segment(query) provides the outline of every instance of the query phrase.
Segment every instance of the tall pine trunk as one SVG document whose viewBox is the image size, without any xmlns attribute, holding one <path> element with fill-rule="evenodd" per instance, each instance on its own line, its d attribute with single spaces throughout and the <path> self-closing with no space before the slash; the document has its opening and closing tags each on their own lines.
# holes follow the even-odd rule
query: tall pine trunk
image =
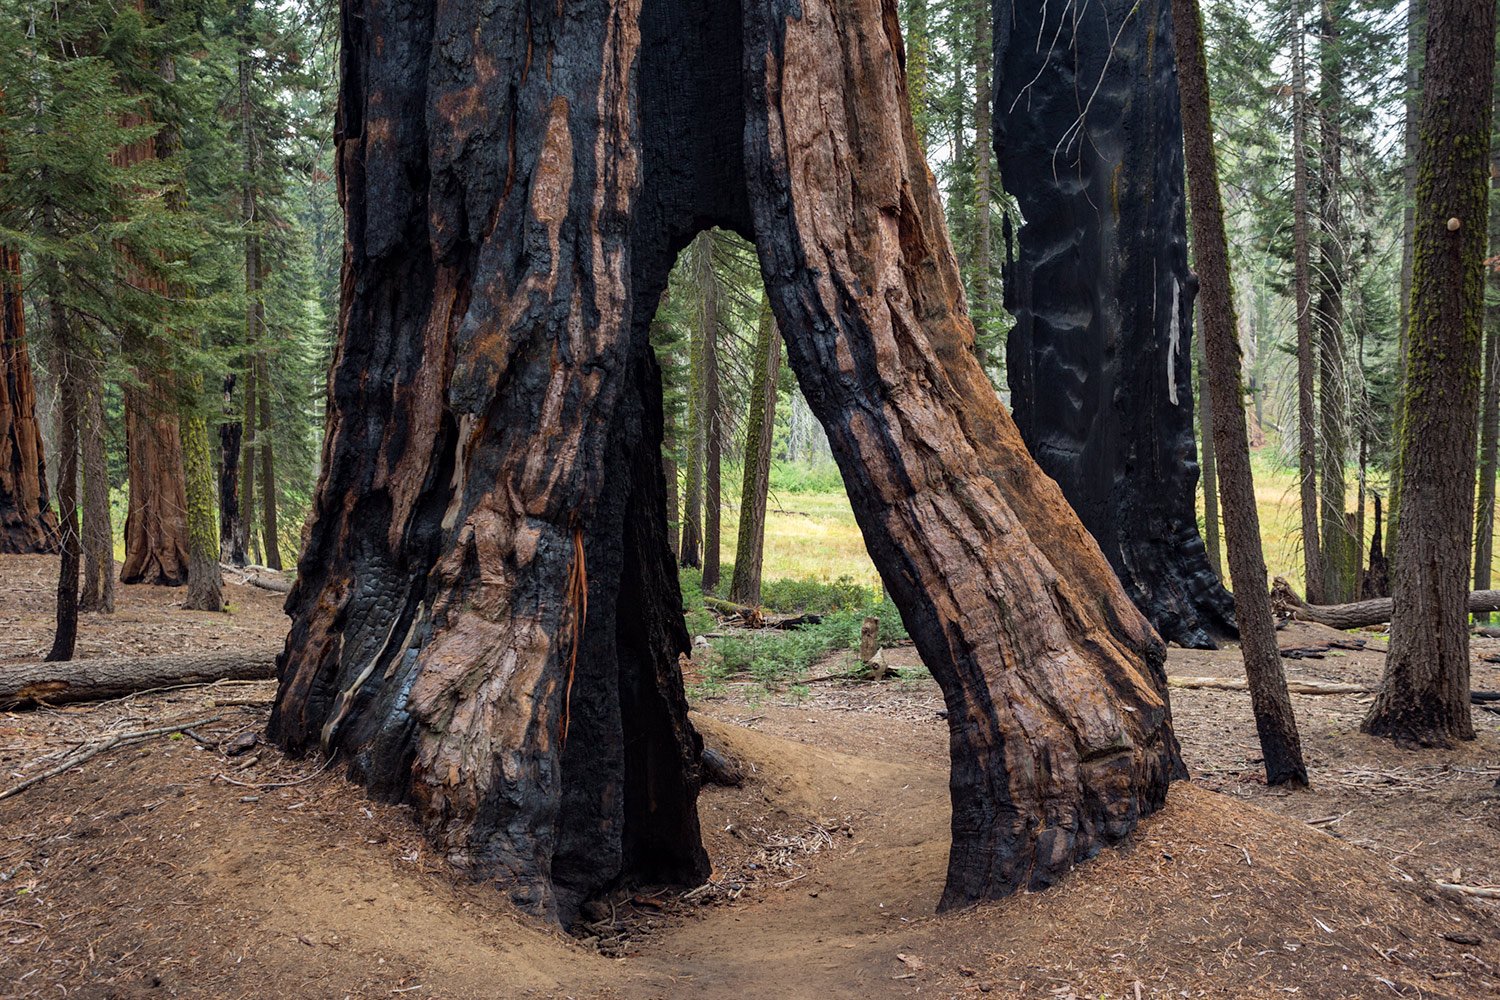
<svg viewBox="0 0 1500 1000">
<path fill-rule="evenodd" d="M 1418 134 L 1428 0 L 1407 0 L 1404 125 L 1402 257 L 1400 279 L 1400 304 L 1396 389 L 1398 401 L 1404 395 L 1411 312 L 1411 296 L 1414 248 Z M 1387 551 L 1394 553 L 1398 531 L 1402 455 L 1398 447 L 1393 449 L 1390 474 L 1390 493 L 1387 523 Z M 1393 441 L 1400 442 L 1403 434 L 1404 409 L 1398 402 L 1396 406 Z"/>
<path fill-rule="evenodd" d="M 1467 615 L 1483 329 L 1483 296 L 1495 41 L 1495 4 L 1469 0 L 1429 0 L 1418 142 L 1413 276 L 1401 439 L 1401 518 L 1393 567 L 1391 640 L 1381 689 L 1363 724 L 1364 731 L 1405 743 L 1442 746 L 1474 737 L 1469 701 L 1470 660 Z"/>
<path fill-rule="evenodd" d="M 704 474 L 706 447 L 706 425 L 704 399 L 704 361 L 705 331 L 700 320 L 689 324 L 689 364 L 686 409 L 688 419 L 687 464 L 684 487 L 683 517 L 679 555 L 680 566 L 702 567 Z M 706 262 L 712 234 L 706 232 L 698 234 L 691 246 L 692 265 L 695 282 L 699 282 L 700 257 Z M 704 294 L 699 283 L 699 295 Z"/>
<path fill-rule="evenodd" d="M 975 231 L 971 309 L 975 317 L 977 351 L 981 366 L 989 373 L 995 361 L 986 328 L 994 308 L 992 276 L 993 269 L 991 204 L 992 186 L 992 109 L 991 105 L 993 42 L 991 4 L 987 2 L 975 6 L 973 45 L 974 77 L 973 83 L 975 138 Z"/>
<path fill-rule="evenodd" d="M 79 397 L 74 340 L 67 311 L 56 293 L 49 296 L 50 332 L 54 342 L 58 409 L 57 437 L 59 458 L 57 480 L 60 560 L 55 609 L 56 624 L 53 643 L 45 659 L 49 661 L 67 661 L 73 659 L 77 637 L 81 541 L 78 509 Z"/>
<path fill-rule="evenodd" d="M 723 442 L 721 385 L 718 355 L 720 315 L 718 277 L 714 269 L 714 236 L 710 233 L 700 238 L 700 247 L 698 281 L 701 295 L 699 321 L 702 357 L 702 421 L 704 446 L 703 465 L 703 542 L 702 585 L 705 593 L 718 591 L 721 572 L 722 455 Z"/>
<path fill-rule="evenodd" d="M 1319 139 L 1320 143 L 1319 211 L 1320 223 L 1317 315 L 1320 345 L 1319 392 L 1321 439 L 1321 539 L 1323 582 L 1322 599 L 1332 604 L 1353 600 L 1354 565 L 1358 562 L 1357 543 L 1351 536 L 1345 519 L 1349 405 L 1346 371 L 1344 281 L 1344 229 L 1340 200 L 1342 183 L 1343 141 L 1342 129 L 1344 73 L 1342 22 L 1347 10 L 1338 0 L 1321 0 L 1320 25 Z"/>
<path fill-rule="evenodd" d="M 1487 266 L 1487 284 L 1491 292 L 1485 313 L 1484 377 L 1480 419 L 1479 477 L 1473 564 L 1474 590 L 1490 590 L 1492 578 L 1496 492 L 1497 462 L 1500 457 L 1500 275 L 1492 264 Z M 1490 160 L 1491 190 L 1489 200 L 1488 240 L 1490 258 L 1500 255 L 1500 144 L 1492 141 Z M 1489 624 L 1490 614 L 1483 613 L 1475 615 L 1476 621 Z M 1500 86 L 1496 86 L 1496 97 L 1500 99 Z"/>
<path fill-rule="evenodd" d="M 1213 429 L 1220 465 L 1229 563 L 1244 662 L 1268 784 L 1307 785 L 1307 774 L 1277 643 L 1268 589 L 1243 404 L 1242 357 L 1239 345 L 1211 119 L 1209 89 L 1198 0 L 1172 0 L 1173 36 L 1179 74 L 1191 213 L 1210 389 L 1214 404 Z"/>
<path fill-rule="evenodd" d="M 1196 312 L 1198 373 L 1198 409 L 1201 438 L 1200 460 L 1204 499 L 1204 541 L 1210 563 L 1222 580 L 1224 572 L 1220 548 L 1220 508 L 1217 465 L 1213 427 L 1213 404 L 1206 358 L 1202 309 Z"/>
<path fill-rule="evenodd" d="M 82 456 L 83 494 L 82 514 L 83 588 L 79 603 L 80 611 L 112 613 L 115 607 L 115 582 L 114 541 L 109 489 L 106 437 L 107 432 L 101 358 L 96 357 L 85 360 L 80 357 L 79 390 L 81 395 L 79 436 Z"/>
<path fill-rule="evenodd" d="M 257 380 L 259 421 L 257 430 L 256 453 L 260 463 L 260 508 L 262 516 L 262 537 L 266 567 L 278 571 L 283 568 L 280 553 L 277 488 L 276 484 L 269 370 L 264 353 L 257 358 L 258 370 Z"/>
<path fill-rule="evenodd" d="M 198 383 L 190 401 L 191 408 L 181 417 L 182 441 L 184 451 L 189 547 L 188 592 L 183 604 L 184 609 L 216 612 L 224 610 L 222 571 L 220 567 L 221 542 L 216 513 L 216 495 L 211 445 L 207 421 L 200 406 L 201 380 L 194 380 Z"/>
<path fill-rule="evenodd" d="M 753 607 L 760 604 L 765 527 L 779 375 L 781 339 L 768 298 L 763 301 L 754 350 L 754 365 L 746 422 L 742 488 L 734 570 L 729 593 L 729 601 Z"/>
<path fill-rule="evenodd" d="M 1160 807 L 1181 764 L 1171 726 L 1162 643 L 1130 602 L 1055 484 L 1038 469 L 975 359 L 958 268 L 912 125 L 894 0 L 806 0 L 752 5 L 590 0 L 532 7 L 526 24 L 470 0 L 430 8 L 350 1 L 343 18 L 339 161 L 348 222 L 348 262 L 323 468 L 308 545 L 301 556 L 270 734 L 290 750 L 337 749 L 373 793 L 405 802 L 449 860 L 530 910 L 569 923 L 584 901 L 620 886 L 698 881 L 708 873 L 695 810 L 701 745 L 689 722 L 677 660 L 689 643 L 665 531 L 660 380 L 649 348 L 649 324 L 677 249 L 712 224 L 754 237 L 777 322 L 809 405 L 825 426 L 873 560 L 948 704 L 953 836 L 944 907 L 1049 885 Z"/>
<path fill-rule="evenodd" d="M 1298 429 L 1298 472 L 1305 590 L 1310 603 L 1325 603 L 1322 548 L 1320 544 L 1317 467 L 1317 418 L 1315 388 L 1318 368 L 1318 351 L 1314 340 L 1311 306 L 1311 257 L 1309 176 L 1307 126 L 1307 88 L 1304 10 L 1301 0 L 1293 0 L 1292 14 L 1293 128 L 1292 148 L 1294 163 L 1293 230 L 1294 252 L 1294 302 L 1297 339 Z"/>
</svg>

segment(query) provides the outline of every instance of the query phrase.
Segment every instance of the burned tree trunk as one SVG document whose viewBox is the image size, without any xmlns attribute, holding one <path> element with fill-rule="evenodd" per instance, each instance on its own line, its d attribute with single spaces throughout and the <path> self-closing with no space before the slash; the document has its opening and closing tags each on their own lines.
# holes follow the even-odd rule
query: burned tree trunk
<svg viewBox="0 0 1500 1000">
<path fill-rule="evenodd" d="M 57 521 L 49 505 L 41 431 L 35 415 L 36 396 L 25 332 L 19 254 L 11 247 L 0 243 L 0 447 L 5 451 L 0 463 L 0 553 L 39 553 L 57 550 Z"/>
<path fill-rule="evenodd" d="M 234 418 L 233 399 L 236 376 L 232 373 L 225 377 L 223 385 L 224 405 L 222 422 L 218 425 L 219 447 L 219 515 L 220 561 L 240 568 L 249 562 L 245 544 L 245 529 L 240 506 L 240 477 L 241 445 L 244 429 L 242 421 Z"/>
<path fill-rule="evenodd" d="M 1025 221 L 1019 233 L 1019 255 L 1005 268 L 1006 305 L 1017 319 L 1008 344 L 1008 373 L 1016 422 L 1034 458 L 1054 480 L 1101 547 L 1133 600 L 1166 640 L 1203 648 L 1235 633 L 1233 602 L 1218 580 L 1198 531 L 1191 367 L 1192 295 L 1187 267 L 1181 133 L 1168 0 L 1109 0 L 1082 8 L 1001 0 L 997 6 L 995 140 L 1003 184 L 1016 198 Z"/>
<path fill-rule="evenodd" d="M 692 881 L 707 873 L 695 812 L 702 744 L 688 723 L 677 658 L 688 646 L 665 524 L 660 388 L 647 330 L 675 254 L 712 224 L 759 238 L 763 275 L 803 391 L 828 431 L 872 555 L 949 704 L 954 836 L 945 906 L 1048 884 L 1160 806 L 1180 766 L 1167 703 L 1162 648 L 1051 481 L 1036 466 L 980 369 L 937 196 L 913 135 L 894 0 L 807 0 L 799 5 L 603 0 L 497 11 L 454 0 L 428 9 L 351 2 L 345 7 L 339 157 L 349 252 L 323 470 L 309 543 L 301 558 L 271 735 L 295 752 L 321 745 L 346 751 L 353 776 L 381 796 L 406 801 L 453 863 L 504 888 L 520 906 L 568 922 L 587 898 L 623 883 Z"/>
</svg>

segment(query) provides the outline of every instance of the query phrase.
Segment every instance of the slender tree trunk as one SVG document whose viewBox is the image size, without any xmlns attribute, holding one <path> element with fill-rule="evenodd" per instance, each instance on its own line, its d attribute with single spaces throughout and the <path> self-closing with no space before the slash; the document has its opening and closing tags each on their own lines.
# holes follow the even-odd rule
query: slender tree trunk
<svg viewBox="0 0 1500 1000">
<path fill-rule="evenodd" d="M 53 644 L 45 659 L 49 661 L 67 661 L 73 658 L 77 640 L 79 575 L 81 551 L 80 527 L 78 514 L 79 398 L 73 339 L 66 310 L 55 294 L 49 296 L 50 323 L 56 351 L 56 379 L 59 406 L 58 425 L 59 470 L 57 480 L 58 503 L 60 512 L 59 543 L 61 555 L 56 596 L 56 624 Z"/>
<path fill-rule="evenodd" d="M 688 642 L 665 533 L 660 381 L 649 351 L 649 322 L 676 251 L 710 223 L 755 236 L 772 305 L 809 404 L 827 429 L 870 553 L 949 706 L 953 843 L 943 906 L 1047 886 L 1160 808 L 1181 764 L 1172 733 L 1161 642 L 1129 600 L 1054 483 L 1039 470 L 975 360 L 958 269 L 911 120 L 894 1 L 802 0 L 797 6 L 577 1 L 502 17 L 467 0 L 433 9 L 352 1 L 343 20 L 339 161 L 348 222 L 346 290 L 316 517 L 288 606 L 293 617 L 269 733 L 289 749 L 337 748 L 373 793 L 404 801 L 451 862 L 507 892 L 519 905 L 565 922 L 603 889 L 698 880 L 707 874 L 695 807 L 702 745 L 689 724 L 677 663 Z"/>
<path fill-rule="evenodd" d="M 1440 746 L 1474 737 L 1468 699 L 1470 670 L 1467 613 L 1482 350 L 1484 269 L 1495 42 L 1495 4 L 1468 0 L 1429 0 L 1418 147 L 1413 273 L 1401 450 L 1401 520 L 1392 584 L 1394 605 L 1390 645 L 1381 690 L 1363 724 L 1364 731 L 1405 743 Z"/>
<path fill-rule="evenodd" d="M 1201 433 L 1200 463 L 1204 497 L 1204 541 L 1210 563 L 1222 580 L 1224 572 L 1220 549 L 1220 510 L 1216 456 L 1213 429 L 1213 410 L 1209 376 L 1204 348 L 1202 310 L 1195 312 L 1198 337 L 1198 410 Z"/>
<path fill-rule="evenodd" d="M 263 353 L 258 360 L 258 377 L 257 381 L 259 418 L 256 452 L 261 466 L 259 479 L 261 500 L 262 532 L 266 567 L 280 571 L 282 567 L 279 545 L 279 534 L 277 510 L 278 504 L 275 472 L 270 395 L 270 382 L 266 360 Z"/>
<path fill-rule="evenodd" d="M 111 613 L 115 610 L 115 581 L 114 540 L 109 489 L 103 380 L 100 371 L 102 359 L 95 357 L 87 360 L 78 358 L 80 391 L 82 396 L 80 430 L 83 482 L 82 547 L 83 551 L 84 583 L 79 605 L 81 611 Z"/>
<path fill-rule="evenodd" d="M 247 367 L 244 403 L 243 426 L 246 434 L 241 449 L 240 507 L 245 541 L 242 547 L 252 555 L 254 564 L 264 564 L 261 553 L 260 537 L 256 529 L 256 424 L 258 412 L 256 365 L 252 356 Z"/>
<path fill-rule="evenodd" d="M 1491 264 L 1487 269 L 1487 284 L 1491 291 L 1485 314 L 1484 378 L 1480 422 L 1479 479 L 1473 565 L 1474 590 L 1491 589 L 1496 496 L 1497 461 L 1500 456 L 1500 273 Z M 1492 143 L 1490 163 L 1491 190 L 1489 200 L 1489 253 L 1492 258 L 1500 254 L 1500 144 Z M 1486 612 L 1475 619 L 1488 625 L 1490 616 Z"/>
<path fill-rule="evenodd" d="M 711 233 L 702 238 L 698 279 L 701 294 L 699 323 L 702 341 L 702 422 L 704 430 L 703 535 L 703 564 L 702 585 L 705 593 L 717 591 L 720 582 L 722 489 L 722 406 L 718 352 L 719 330 L 719 298 L 718 279 L 713 266 L 714 237 Z"/>
<path fill-rule="evenodd" d="M 220 535 L 217 522 L 214 474 L 208 425 L 197 398 L 201 393 L 201 379 L 198 391 L 193 394 L 192 409 L 184 413 L 181 420 L 185 467 L 189 552 L 188 592 L 183 604 L 183 609 L 217 612 L 224 610 L 222 571 L 220 565 Z"/>
<path fill-rule="evenodd" d="M 240 498 L 241 452 L 244 424 L 234 413 L 234 394 L 236 375 L 232 373 L 225 377 L 223 385 L 223 418 L 219 426 L 219 509 L 220 561 L 239 567 L 247 565 L 248 559 L 245 547 L 245 527 L 242 515 Z"/>
<path fill-rule="evenodd" d="M 981 366 L 988 372 L 995 363 L 987 327 L 993 310 L 992 279 L 993 268 L 991 211 L 992 171 L 991 103 L 993 37 L 991 3 L 985 2 L 975 6 L 973 45 L 974 74 L 975 170 L 975 236 L 971 306 L 977 333 L 977 351 Z"/>
<path fill-rule="evenodd" d="M 1330 604 L 1347 601 L 1353 598 L 1353 567 L 1358 557 L 1345 520 L 1349 406 L 1344 328 L 1345 235 L 1341 209 L 1343 143 L 1342 130 L 1344 71 L 1342 21 L 1347 15 L 1344 4 L 1336 0 L 1321 0 L 1319 112 L 1320 143 L 1318 304 L 1315 309 L 1320 339 L 1319 392 L 1321 435 L 1321 543 L 1324 579 L 1323 596 Z"/>
<path fill-rule="evenodd" d="M 683 567 L 699 567 L 703 565 L 700 554 L 702 546 L 704 467 L 706 447 L 706 428 L 704 402 L 704 330 L 701 322 L 690 324 L 688 385 L 686 407 L 688 422 L 688 448 L 679 561 Z M 700 256 L 706 256 L 711 234 L 703 233 L 697 237 L 691 247 L 693 266 L 696 273 Z"/>
<path fill-rule="evenodd" d="M 1269 784 L 1307 785 L 1307 773 L 1278 648 L 1268 591 L 1243 404 L 1241 362 L 1210 110 L 1209 89 L 1198 0 L 1172 0 L 1174 47 L 1178 65 L 1194 247 L 1199 278 L 1208 379 L 1214 403 L 1213 428 L 1220 465 L 1228 555 L 1245 669 Z"/>
<path fill-rule="evenodd" d="M 1398 401 L 1404 397 L 1410 323 L 1415 221 L 1418 133 L 1428 0 L 1407 0 L 1404 137 L 1402 258 L 1400 280 L 1400 306 L 1396 388 Z M 1402 454 L 1399 447 L 1393 449 L 1390 477 L 1390 498 L 1387 522 L 1388 552 L 1395 553 L 1398 530 Z M 1399 442 L 1403 435 L 1404 406 L 1397 403 L 1393 441 Z"/>
<path fill-rule="evenodd" d="M 779 376 L 781 338 L 767 297 L 763 302 L 758 328 L 745 434 L 746 446 L 734 572 L 729 593 L 730 602 L 754 607 L 760 604 L 765 524 Z"/>
<path fill-rule="evenodd" d="M 35 553 L 56 551 L 58 526 L 48 498 L 42 435 L 35 411 L 36 395 L 26 337 L 19 252 L 0 242 L 0 449 L 4 449 L 0 465 L 0 553 Z"/>
<path fill-rule="evenodd" d="M 1211 564 L 1198 526 L 1196 449 L 1192 381 L 1192 324 L 1176 74 L 1170 51 L 1170 0 L 1100 0 L 1083 13 L 1075 4 L 1006 0 L 997 7 L 995 142 L 1001 179 L 1024 215 L 1016 256 L 1004 269 L 1005 306 L 1016 316 L 1007 344 L 1006 372 L 1017 424 L 1038 464 L 1057 482 L 1138 606 L 1165 639 L 1205 649 L 1235 635 L 1233 602 Z M 1088 95 L 1089 114 L 1078 115 L 1080 93 Z"/>
<path fill-rule="evenodd" d="M 1316 416 L 1315 384 L 1318 370 L 1318 356 L 1313 334 L 1310 292 L 1309 172 L 1307 144 L 1307 94 L 1304 11 L 1301 0 L 1293 0 L 1292 62 L 1293 72 L 1294 246 L 1294 298 L 1297 340 L 1298 418 L 1300 505 L 1305 588 L 1311 603 L 1323 603 L 1324 594 L 1317 483 Z"/>
</svg>

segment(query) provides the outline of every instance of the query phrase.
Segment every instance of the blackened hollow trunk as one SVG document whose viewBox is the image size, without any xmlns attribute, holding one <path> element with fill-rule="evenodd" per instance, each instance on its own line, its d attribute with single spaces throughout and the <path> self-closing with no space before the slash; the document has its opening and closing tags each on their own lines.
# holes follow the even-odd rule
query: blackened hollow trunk
<svg viewBox="0 0 1500 1000">
<path fill-rule="evenodd" d="M 567 922 L 588 897 L 639 881 L 692 882 L 708 872 L 695 814 L 700 743 L 688 722 L 677 658 L 688 646 L 665 524 L 660 390 L 647 331 L 674 257 L 701 229 L 714 224 L 757 239 L 766 286 L 804 395 L 826 428 L 872 556 L 949 705 L 954 840 L 943 904 L 949 906 L 1048 884 L 1159 808 L 1181 765 L 1169 717 L 1161 643 L 1110 574 L 1104 556 L 1027 451 L 980 369 L 939 202 L 912 128 L 894 0 L 776 0 L 752 7 L 578 0 L 566 9 L 495 10 L 470 2 L 399 8 L 351 1 L 344 10 L 338 156 L 349 251 L 324 463 L 309 543 L 301 558 L 271 735 L 296 752 L 322 745 L 346 752 L 352 774 L 380 796 L 406 801 L 451 862 L 503 888 L 522 907 Z"/>
<path fill-rule="evenodd" d="M 996 16 L 994 139 L 1004 188 L 1015 196 L 1023 218 L 1017 258 L 1005 268 L 1005 303 L 1016 319 L 1008 344 L 1008 374 L 1017 426 L 1036 460 L 1057 483 L 1108 558 L 1133 600 L 1164 638 L 1195 648 L 1235 635 L 1233 603 L 1211 565 L 1197 525 L 1195 448 L 1191 370 L 1192 306 L 1186 248 L 1181 127 L 1171 46 L 1152 42 L 1171 38 L 1170 0 L 1110 0 L 1081 7 L 1000 0 Z M 1088 95 L 1089 113 L 1079 115 L 1079 94 Z"/>
</svg>

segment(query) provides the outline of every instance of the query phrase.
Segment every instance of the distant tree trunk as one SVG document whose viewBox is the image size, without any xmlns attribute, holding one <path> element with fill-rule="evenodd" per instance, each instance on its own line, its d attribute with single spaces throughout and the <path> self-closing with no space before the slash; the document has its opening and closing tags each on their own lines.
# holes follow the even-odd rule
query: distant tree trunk
<svg viewBox="0 0 1500 1000">
<path fill-rule="evenodd" d="M 1500 273 L 1490 264 L 1487 269 L 1487 283 L 1491 291 L 1485 314 L 1484 378 L 1480 420 L 1479 476 L 1473 566 L 1473 590 L 1488 590 L 1491 586 L 1495 521 L 1497 461 L 1500 456 Z M 1489 253 L 1492 258 L 1500 254 L 1500 143 L 1492 143 L 1490 162 L 1491 190 L 1489 200 Z M 1491 617 L 1486 613 L 1475 618 L 1487 625 Z"/>
<path fill-rule="evenodd" d="M 1299 0 L 1293 0 L 1292 24 L 1294 204 L 1294 298 L 1297 338 L 1298 420 L 1300 505 L 1305 588 L 1310 602 L 1323 603 L 1324 579 L 1320 540 L 1317 477 L 1316 382 L 1319 358 L 1313 335 L 1310 290 L 1310 235 L 1309 174 L 1307 140 L 1307 95 L 1304 11 Z"/>
<path fill-rule="evenodd" d="M 253 557 L 253 563 L 260 565 L 264 564 L 258 534 L 256 530 L 256 423 L 258 416 L 256 365 L 253 356 L 247 366 L 242 424 L 244 431 L 241 447 L 240 505 L 244 539 L 242 548 Z"/>
<path fill-rule="evenodd" d="M 220 537 L 216 514 L 216 497 L 212 453 L 207 421 L 198 405 L 201 385 L 198 392 L 193 393 L 192 408 L 183 414 L 181 421 L 184 454 L 189 544 L 188 594 L 183 603 L 183 609 L 217 612 L 224 610 L 222 573 L 220 565 Z"/>
<path fill-rule="evenodd" d="M 78 510 L 79 398 L 72 332 L 66 310 L 57 296 L 51 294 L 49 301 L 51 334 L 55 345 L 56 381 L 59 407 L 57 430 L 58 434 L 59 468 L 57 479 L 58 504 L 60 513 L 59 542 L 61 555 L 56 596 L 56 624 L 53 644 L 45 659 L 49 661 L 67 661 L 73 658 L 77 640 L 79 579 L 81 544 Z"/>
<path fill-rule="evenodd" d="M 245 529 L 240 502 L 241 450 L 244 424 L 234 417 L 233 398 L 237 375 L 231 373 L 225 377 L 223 385 L 223 418 L 219 426 L 219 509 L 220 561 L 239 567 L 247 565 L 248 561 L 245 545 Z"/>
<path fill-rule="evenodd" d="M 115 579 L 114 540 L 109 488 L 103 382 L 100 371 L 102 360 L 96 357 L 87 360 L 77 359 L 78 366 L 83 369 L 79 374 L 79 389 L 82 396 L 80 430 L 83 482 L 82 548 L 83 552 L 84 582 L 79 604 L 80 611 L 110 613 L 115 610 Z"/>
<path fill-rule="evenodd" d="M 1198 337 L 1198 410 L 1201 433 L 1200 463 L 1202 474 L 1204 501 L 1204 541 L 1210 563 L 1222 580 L 1224 572 L 1220 548 L 1220 511 L 1214 438 L 1212 397 L 1204 347 L 1202 310 L 1195 312 Z"/>
<path fill-rule="evenodd" d="M 257 433 L 256 453 L 260 461 L 260 487 L 262 522 L 262 536 L 265 558 L 264 566 L 278 571 L 283 568 L 279 549 L 278 506 L 273 442 L 269 370 L 263 353 L 258 360 L 258 395 L 259 423 Z"/>
<path fill-rule="evenodd" d="M 1410 324 L 1416 194 L 1418 131 L 1422 82 L 1422 71 L 1428 0 L 1407 0 L 1404 137 L 1402 258 L 1400 281 L 1400 306 L 1396 388 L 1398 401 L 1404 396 Z M 1390 474 L 1390 498 L 1388 516 L 1388 550 L 1394 553 L 1398 533 L 1401 469 L 1401 452 L 1397 446 L 1393 451 Z M 1403 434 L 1404 407 L 1396 405 L 1393 441 L 1400 442 Z"/>
<path fill-rule="evenodd" d="M 155 387 L 127 386 L 124 393 L 129 479 L 129 500 L 125 530 L 126 555 L 120 575 L 121 583 L 181 586 L 188 581 L 188 540 L 186 510 L 185 479 L 179 424 L 175 406 Z M 159 385 L 163 379 L 159 374 L 153 381 Z"/>
<path fill-rule="evenodd" d="M 1440 745 L 1474 738 L 1469 706 L 1468 566 L 1471 549 L 1482 336 L 1492 84 L 1495 54 L 1495 4 L 1468 0 L 1429 0 L 1418 148 L 1416 226 L 1401 449 L 1401 522 L 1392 585 L 1394 604 L 1390 645 L 1381 690 L 1363 724 L 1364 731 L 1405 743 Z"/>
<path fill-rule="evenodd" d="M 701 322 L 690 323 L 688 387 L 686 406 L 688 422 L 688 449 L 679 562 L 684 567 L 699 567 L 703 565 L 700 554 L 702 545 L 704 468 L 706 445 L 706 425 L 704 403 L 704 331 Z M 690 248 L 695 276 L 698 272 L 700 256 L 707 256 L 711 234 L 705 232 L 697 236 Z"/>
<path fill-rule="evenodd" d="M 760 604 L 765 526 L 779 374 L 781 338 L 767 297 L 763 302 L 758 328 L 745 434 L 746 444 L 735 562 L 729 595 L 731 602 L 753 607 Z"/>
<path fill-rule="evenodd" d="M 35 413 L 36 395 L 26 337 L 19 252 L 0 242 L 0 446 L 4 456 L 0 463 L 0 553 L 38 553 L 56 551 L 58 526 L 48 498 L 42 435 Z"/>
<path fill-rule="evenodd" d="M 1201 291 L 1204 341 L 1210 387 L 1214 402 L 1213 429 L 1221 471 L 1228 555 L 1244 662 L 1268 784 L 1307 785 L 1307 774 L 1277 643 L 1268 590 L 1244 412 L 1241 361 L 1211 120 L 1209 89 L 1198 0 L 1172 0 L 1173 37 L 1179 75 L 1194 246 Z"/>
<path fill-rule="evenodd" d="M 1321 435 L 1321 543 L 1323 562 L 1323 596 L 1330 604 L 1347 601 L 1353 598 L 1353 571 L 1358 551 L 1345 526 L 1349 405 L 1344 334 L 1344 230 L 1340 201 L 1342 182 L 1342 133 L 1344 60 L 1341 21 L 1348 14 L 1340 0 L 1321 0 L 1320 17 L 1319 83 L 1320 167 L 1319 200 L 1320 228 L 1317 308 L 1320 339 L 1319 392 Z"/>
<path fill-rule="evenodd" d="M 974 69 L 975 177 L 975 235 L 971 305 L 977 333 L 976 345 L 980 364 L 988 373 L 994 365 L 986 324 L 990 322 L 993 309 L 992 280 L 993 267 L 991 210 L 992 174 L 992 74 L 993 36 L 991 3 L 975 4 L 974 15 L 975 20 L 973 53 Z"/>
<path fill-rule="evenodd" d="M 1017 424 L 1035 459 L 1060 486 L 1139 608 L 1166 640 L 1204 649 L 1235 635 L 1233 601 L 1210 562 L 1198 525 L 1192 358 L 1192 315 L 1183 191 L 1181 130 L 1170 38 L 1169 0 L 1101 0 L 1084 13 L 1069 4 L 1006 0 L 997 5 L 994 138 L 1001 179 L 1024 215 L 1016 259 L 1004 266 L 1005 305 L 1016 318 L 1007 343 L 1006 372 Z M 1086 94 L 1089 114 L 1079 115 L 1079 94 Z"/>
<path fill-rule="evenodd" d="M 722 489 L 722 404 L 718 355 L 719 325 L 719 298 L 718 279 L 713 267 L 714 240 L 711 233 L 702 238 L 699 277 L 701 295 L 699 323 L 702 334 L 702 421 L 704 430 L 703 541 L 702 585 L 705 593 L 717 591 L 720 582 Z"/>
<path fill-rule="evenodd" d="M 1374 529 L 1370 543 L 1368 568 L 1365 574 L 1361 598 L 1365 600 L 1389 597 L 1389 572 L 1382 539 L 1382 500 L 1379 493 L 1374 493 Z"/>
<path fill-rule="evenodd" d="M 802 0 L 797 6 L 579 1 L 500 16 L 469 0 L 432 8 L 351 1 L 343 19 L 339 162 L 348 222 L 346 291 L 316 516 L 288 605 L 293 618 L 269 733 L 288 749 L 334 748 L 375 795 L 404 801 L 449 860 L 532 911 L 569 923 L 584 901 L 612 888 L 700 880 L 708 871 L 695 809 L 702 745 L 690 725 L 677 662 L 689 643 L 666 539 L 661 464 L 661 388 L 649 348 L 649 324 L 676 250 L 710 224 L 755 236 L 774 313 L 810 405 L 827 429 L 870 553 L 948 704 L 953 840 L 943 907 L 1049 885 L 1163 805 L 1168 783 L 1183 772 L 1171 726 L 1162 647 L 1053 483 L 1036 466 L 976 361 L 959 272 L 909 114 L 894 1 Z"/>
</svg>

